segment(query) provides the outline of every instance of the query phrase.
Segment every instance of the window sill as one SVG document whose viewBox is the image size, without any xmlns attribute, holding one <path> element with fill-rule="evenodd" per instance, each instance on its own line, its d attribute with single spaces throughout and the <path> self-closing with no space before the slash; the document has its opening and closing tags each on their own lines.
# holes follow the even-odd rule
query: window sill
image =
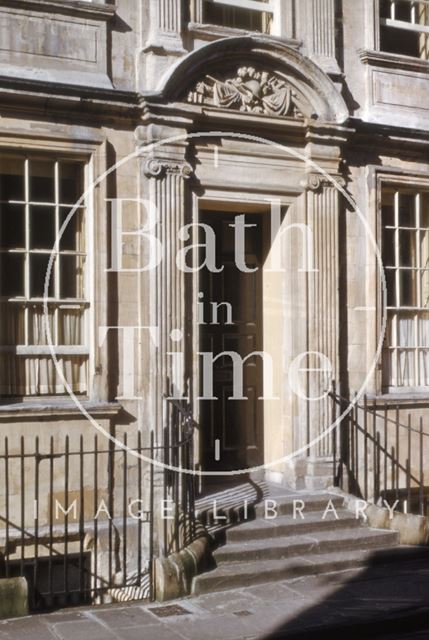
<svg viewBox="0 0 429 640">
<path fill-rule="evenodd" d="M 22 9 L 47 13 L 59 13 L 101 20 L 110 20 L 115 16 L 117 9 L 115 5 L 109 5 L 99 2 L 86 2 L 83 0 L 2 0 L 2 7 Z"/>
<path fill-rule="evenodd" d="M 393 53 L 370 50 L 359 50 L 358 52 L 360 60 L 365 64 L 371 66 L 384 67 L 399 70 L 413 71 L 423 73 L 429 73 L 429 61 Z"/>
<path fill-rule="evenodd" d="M 252 31 L 219 25 L 215 25 L 202 23 L 189 22 L 187 28 L 189 33 L 195 37 L 199 37 L 206 40 L 214 40 L 227 37 L 242 36 L 257 36 L 267 38 L 274 40 L 280 40 L 290 46 L 298 49 L 302 44 L 302 42 L 295 39 L 277 36 L 256 31 Z"/>
<path fill-rule="evenodd" d="M 371 402 L 375 401 L 378 408 L 381 406 L 386 405 L 390 407 L 395 406 L 402 408 L 410 407 L 429 406 L 429 389 L 427 390 L 405 390 L 391 391 L 371 396 L 368 395 L 368 400 Z"/>
<path fill-rule="evenodd" d="M 87 419 L 75 404 L 67 398 L 61 399 L 41 398 L 39 399 L 29 400 L 22 402 L 0 405 L 0 421 L 4 421 L 10 419 L 24 418 L 24 419 L 45 417 L 50 418 L 81 417 Z M 122 406 L 118 403 L 106 403 L 87 400 L 82 400 L 82 405 L 87 412 L 93 417 L 98 418 L 108 418 L 116 416 L 121 410 Z"/>
</svg>

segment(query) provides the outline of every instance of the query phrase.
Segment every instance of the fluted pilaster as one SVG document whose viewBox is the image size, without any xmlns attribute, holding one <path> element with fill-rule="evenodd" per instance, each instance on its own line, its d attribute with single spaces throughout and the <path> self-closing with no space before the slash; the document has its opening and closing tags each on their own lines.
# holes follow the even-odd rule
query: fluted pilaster
<svg viewBox="0 0 429 640">
<path fill-rule="evenodd" d="M 183 244 L 180 238 L 180 230 L 185 224 L 185 210 L 187 182 L 192 173 L 191 166 L 182 158 L 164 158 L 151 157 L 145 161 L 143 169 L 144 175 L 147 180 L 150 199 L 158 214 L 158 231 L 157 236 L 163 248 L 163 258 L 152 277 L 151 288 L 152 321 L 158 328 L 158 341 L 155 356 L 153 383 L 153 393 L 156 400 L 154 417 L 158 431 L 163 427 L 163 395 L 180 397 L 186 393 L 185 370 L 185 355 L 182 363 L 179 358 L 175 358 L 172 353 L 185 353 L 185 273 L 177 267 L 176 257 Z"/>
<path fill-rule="evenodd" d="M 335 186 L 321 176 L 315 175 L 308 178 L 307 201 L 308 223 L 313 232 L 314 256 L 315 271 L 309 274 L 308 299 L 309 309 L 308 313 L 309 325 L 309 351 L 322 354 L 329 360 L 332 371 L 332 378 L 337 379 L 339 371 L 339 200 L 340 196 Z M 309 440 L 313 440 L 323 432 L 331 423 L 331 402 L 326 396 L 323 400 L 309 402 Z M 318 397 L 327 388 L 321 389 L 321 380 L 329 384 L 329 375 L 323 376 L 317 373 L 309 373 L 309 397 Z M 327 436 L 310 452 L 314 455 L 325 457 L 332 454 L 332 436 Z"/>
<path fill-rule="evenodd" d="M 340 72 L 336 58 L 336 29 L 335 0 L 310 0 L 308 7 L 310 12 L 312 28 L 310 45 L 310 53 L 325 71 L 333 73 Z"/>
<path fill-rule="evenodd" d="M 168 54 L 176 55 L 185 53 L 182 40 L 183 18 L 183 4 L 181 0 L 151 0 L 150 9 L 150 21 L 151 27 L 149 39 L 145 48 L 145 52 L 162 50 Z"/>
</svg>

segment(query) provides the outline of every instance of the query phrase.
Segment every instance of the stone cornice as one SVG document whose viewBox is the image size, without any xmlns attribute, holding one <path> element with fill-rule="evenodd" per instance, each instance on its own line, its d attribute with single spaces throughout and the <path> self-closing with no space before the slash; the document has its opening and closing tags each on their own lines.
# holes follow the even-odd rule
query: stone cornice
<svg viewBox="0 0 429 640">
<path fill-rule="evenodd" d="M 2 0 L 2 7 L 12 8 L 48 13 L 59 13 L 101 20 L 110 20 L 116 15 L 116 6 L 99 3 L 86 2 L 82 0 L 71 1 L 69 0 Z"/>
<path fill-rule="evenodd" d="M 354 128 L 349 126 L 339 125 L 335 123 L 327 123 L 312 121 L 309 125 L 306 134 L 306 138 L 308 142 L 312 142 L 318 144 L 341 145 L 346 143 L 355 132 Z"/>
<path fill-rule="evenodd" d="M 382 67 L 386 67 L 396 70 L 406 70 L 429 74 L 429 61 L 419 59 L 392 53 L 370 50 L 361 49 L 358 52 L 360 60 L 365 64 L 372 66 Z"/>
<path fill-rule="evenodd" d="M 390 124 L 383 124 L 364 121 L 358 118 L 351 118 L 350 124 L 356 131 L 354 143 L 358 142 L 366 145 L 370 143 L 372 148 L 374 145 L 397 146 L 401 148 L 413 148 L 426 147 L 429 143 L 429 131 L 407 128 Z"/>
<path fill-rule="evenodd" d="M 77 118 L 82 114 L 93 116 L 101 121 L 108 117 L 123 118 L 138 121 L 141 117 L 143 108 L 141 97 L 137 93 L 118 90 L 71 85 L 42 81 L 12 78 L 8 76 L 0 76 L 0 105 L 5 109 L 10 108 L 15 114 L 22 113 L 30 115 L 51 112 L 65 113 L 68 117 Z"/>
</svg>

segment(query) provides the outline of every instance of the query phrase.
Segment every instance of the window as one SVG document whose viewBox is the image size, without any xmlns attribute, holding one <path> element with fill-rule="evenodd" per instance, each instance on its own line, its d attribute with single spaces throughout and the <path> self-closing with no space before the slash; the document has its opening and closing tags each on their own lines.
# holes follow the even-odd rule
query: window
<svg viewBox="0 0 429 640">
<path fill-rule="evenodd" d="M 387 284 L 388 321 L 384 359 L 384 387 L 394 387 L 417 388 L 429 385 L 429 193 L 390 188 L 384 190 L 382 200 L 382 226 L 383 260 Z"/>
<path fill-rule="evenodd" d="M 429 60 L 429 0 L 380 0 L 380 50 L 419 58 Z"/>
<path fill-rule="evenodd" d="M 46 272 L 49 259 L 59 232 L 72 207 L 82 195 L 84 186 L 84 163 L 68 159 L 53 159 L 46 157 L 22 157 L 3 154 L 0 158 L 0 310 L 0 396 L 20 396 L 65 393 L 64 385 L 55 367 L 47 342 L 43 301 Z M 86 335 L 86 318 L 88 306 L 85 295 L 86 260 L 85 223 L 85 207 L 78 209 L 65 229 L 56 252 L 49 284 L 48 313 L 50 330 L 57 357 L 64 376 L 75 393 L 87 392 L 87 373 L 88 353 Z"/>
<path fill-rule="evenodd" d="M 205 23 L 265 33 L 271 33 L 271 29 L 274 15 L 274 3 L 269 0 L 200 0 L 202 3 L 202 12 L 201 21 Z"/>
</svg>

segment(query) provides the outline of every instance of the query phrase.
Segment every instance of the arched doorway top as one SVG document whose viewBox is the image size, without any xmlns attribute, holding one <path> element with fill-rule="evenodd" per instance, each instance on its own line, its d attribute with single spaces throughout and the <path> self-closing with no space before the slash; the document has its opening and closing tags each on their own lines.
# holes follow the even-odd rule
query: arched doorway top
<svg viewBox="0 0 429 640">
<path fill-rule="evenodd" d="M 321 121 L 342 124 L 348 119 L 349 113 L 344 100 L 332 81 L 318 66 L 294 48 L 282 42 L 261 36 L 247 36 L 221 39 L 203 46 L 178 61 L 164 76 L 159 83 L 156 96 L 152 94 L 149 98 L 170 102 L 182 101 L 211 106 L 271 115 L 315 118 Z"/>
</svg>

